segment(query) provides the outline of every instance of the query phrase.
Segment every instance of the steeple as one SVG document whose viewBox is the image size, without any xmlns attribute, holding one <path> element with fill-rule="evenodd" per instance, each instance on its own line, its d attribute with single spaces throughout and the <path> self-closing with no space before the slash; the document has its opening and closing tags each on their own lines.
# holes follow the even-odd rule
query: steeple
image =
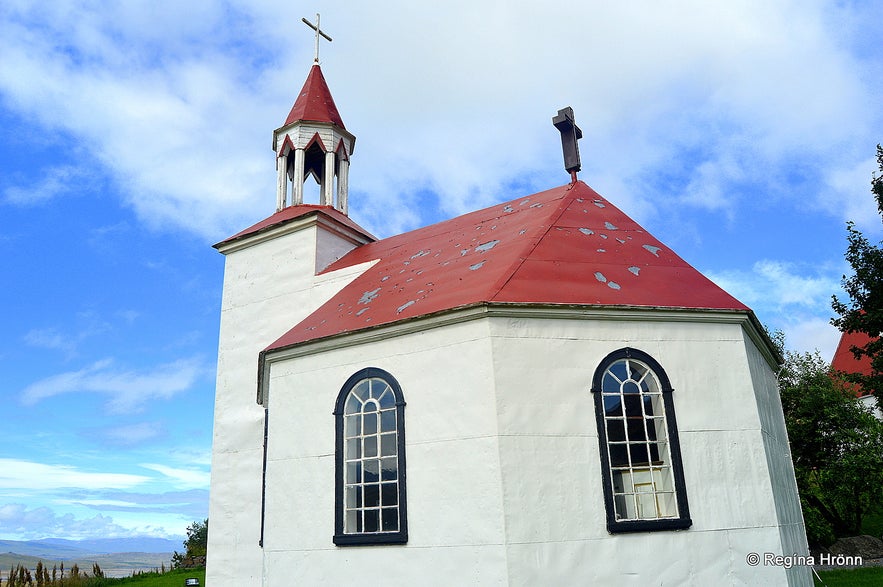
<svg viewBox="0 0 883 587">
<path fill-rule="evenodd" d="M 274 131 L 273 146 L 277 159 L 277 212 L 290 205 L 295 206 L 303 204 L 304 183 L 311 175 L 320 185 L 320 205 L 332 206 L 347 215 L 348 172 L 349 160 L 354 148 L 355 136 L 347 131 L 329 90 L 318 61 L 318 47 L 317 55 L 304 84 L 283 126 Z M 319 34 L 330 40 L 318 27 L 318 14 L 317 26 L 303 20 L 316 31 L 318 44 Z M 291 184 L 291 200 L 288 199 L 288 188 Z"/>
</svg>

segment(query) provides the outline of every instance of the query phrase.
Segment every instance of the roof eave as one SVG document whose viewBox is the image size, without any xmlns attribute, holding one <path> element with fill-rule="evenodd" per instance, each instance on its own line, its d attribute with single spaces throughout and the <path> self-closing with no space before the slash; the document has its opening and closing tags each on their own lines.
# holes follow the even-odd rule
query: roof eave
<svg viewBox="0 0 883 587">
<path fill-rule="evenodd" d="M 593 320 L 637 320 L 733 323 L 742 324 L 770 366 L 775 370 L 784 361 L 752 309 L 736 309 L 638 306 L 494 302 L 477 302 L 435 312 L 315 338 L 277 347 L 270 346 L 259 353 L 257 403 L 265 404 L 270 364 L 283 360 L 366 343 L 486 317 L 510 317 L 563 318 Z"/>
<path fill-rule="evenodd" d="M 224 255 L 243 245 L 244 241 L 253 239 L 264 240 L 317 223 L 330 224 L 337 227 L 342 231 L 351 233 L 360 244 L 376 241 L 376 237 L 360 226 L 346 217 L 347 223 L 336 217 L 332 207 L 328 206 L 309 206 L 310 209 L 292 217 L 282 218 L 276 222 L 272 222 L 254 229 L 249 228 L 212 246 Z M 261 222 L 254 224 L 258 227 Z"/>
</svg>

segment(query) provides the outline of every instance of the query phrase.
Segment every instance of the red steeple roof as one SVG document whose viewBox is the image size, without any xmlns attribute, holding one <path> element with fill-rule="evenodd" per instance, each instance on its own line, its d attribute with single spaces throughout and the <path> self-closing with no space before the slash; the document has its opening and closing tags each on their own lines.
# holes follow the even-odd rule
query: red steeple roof
<svg viewBox="0 0 883 587">
<path fill-rule="evenodd" d="M 746 306 L 721 289 L 581 181 L 502 204 L 356 248 L 325 270 L 331 271 L 369 261 L 379 261 L 270 346 L 269 350 L 457 308 L 484 303 L 499 303 L 695 309 L 751 312 Z"/>
<path fill-rule="evenodd" d="M 305 121 L 333 123 L 342 129 L 346 129 L 332 97 L 319 65 L 314 64 L 283 126 L 291 124 L 297 121 Z"/>
</svg>

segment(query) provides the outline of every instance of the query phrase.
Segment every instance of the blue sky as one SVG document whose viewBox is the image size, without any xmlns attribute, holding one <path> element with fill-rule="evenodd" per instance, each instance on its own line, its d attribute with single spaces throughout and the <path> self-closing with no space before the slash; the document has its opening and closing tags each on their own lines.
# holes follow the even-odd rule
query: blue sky
<svg viewBox="0 0 883 587">
<path fill-rule="evenodd" d="M 552 115 L 570 104 L 583 131 L 581 178 L 754 310 L 765 325 L 786 332 L 790 348 L 832 353 L 837 340 L 829 305 L 844 272 L 845 222 L 851 219 L 875 241 L 883 236 L 869 188 L 877 142 L 883 142 L 883 5 L 878 2 L 781 1 L 681 2 L 508 2 L 385 3 L 220 1 L 6 2 L 0 8 L 0 392 L 5 407 L 0 448 L 0 539 L 181 536 L 189 522 L 207 516 L 214 378 L 223 258 L 210 246 L 275 211 L 275 169 L 270 133 L 283 122 L 312 62 L 314 38 L 299 18 L 322 12 L 322 26 L 335 40 L 321 47 L 322 68 L 347 128 L 358 137 L 350 174 L 350 217 L 383 237 L 567 182 Z"/>
</svg>

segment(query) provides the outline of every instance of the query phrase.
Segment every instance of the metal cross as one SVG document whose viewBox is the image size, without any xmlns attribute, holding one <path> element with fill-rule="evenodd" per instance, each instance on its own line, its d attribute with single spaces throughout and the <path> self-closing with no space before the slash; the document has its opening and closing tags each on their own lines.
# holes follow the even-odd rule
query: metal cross
<svg viewBox="0 0 883 587">
<path fill-rule="evenodd" d="M 319 64 L 319 45 L 320 35 L 330 42 L 333 39 L 320 29 L 320 16 L 318 12 L 316 15 L 316 24 L 314 25 L 305 18 L 301 18 L 303 22 L 315 31 L 315 54 L 314 63 Z"/>
<path fill-rule="evenodd" d="M 581 168 L 578 144 L 578 140 L 582 138 L 582 131 L 575 123 L 575 119 L 573 111 L 571 107 L 567 107 L 559 110 L 557 116 L 553 117 L 553 125 L 560 131 L 564 158 L 565 168 L 571 175 L 572 183 L 577 181 L 576 174 Z"/>
</svg>

